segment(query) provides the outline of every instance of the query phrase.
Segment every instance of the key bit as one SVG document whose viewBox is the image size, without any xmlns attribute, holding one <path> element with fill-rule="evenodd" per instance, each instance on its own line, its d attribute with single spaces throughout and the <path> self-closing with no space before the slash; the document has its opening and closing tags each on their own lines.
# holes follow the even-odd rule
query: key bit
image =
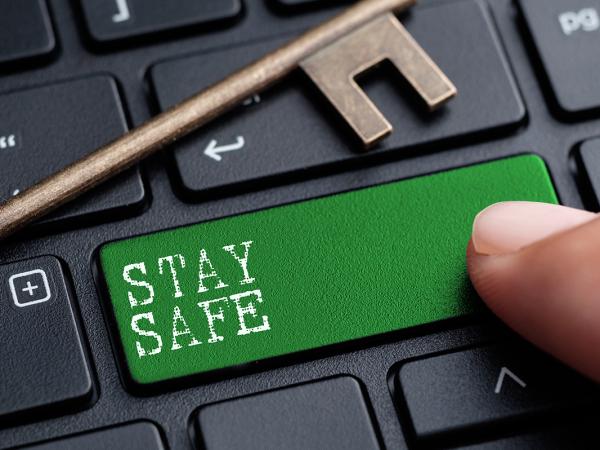
<svg viewBox="0 0 600 450">
<path fill-rule="evenodd" d="M 300 66 L 320 89 L 362 141 L 367 149 L 392 132 L 392 126 L 366 95 L 356 82 L 356 77 L 382 61 L 389 60 L 408 81 L 426 103 L 430 111 L 434 110 L 457 94 L 456 88 L 407 31 L 393 14 L 387 13 L 338 40 L 301 62 Z"/>
<path fill-rule="evenodd" d="M 391 13 L 401 11 L 413 5 L 416 0 L 362 0 L 338 15 L 190 98 L 153 118 L 144 124 L 10 199 L 0 206 L 0 240 L 128 168 L 192 131 L 213 120 L 249 98 L 263 91 L 299 67 L 303 68 L 360 137 L 365 147 L 369 147 L 391 132 L 392 127 L 353 80 L 356 76 L 384 59 L 389 59 L 407 79 L 432 110 L 456 94 L 456 89 Z"/>
</svg>

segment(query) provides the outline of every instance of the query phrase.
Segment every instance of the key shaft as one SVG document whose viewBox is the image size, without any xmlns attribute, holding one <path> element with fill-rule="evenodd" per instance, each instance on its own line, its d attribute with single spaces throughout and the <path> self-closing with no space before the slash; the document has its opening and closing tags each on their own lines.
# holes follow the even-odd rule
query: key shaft
<svg viewBox="0 0 600 450">
<path fill-rule="evenodd" d="M 308 31 L 285 45 L 161 114 L 42 181 L 0 205 L 0 240 L 6 237 L 117 174 L 121 172 L 241 103 L 245 99 L 269 87 L 297 68 L 301 61 L 375 18 L 390 11 L 397 12 L 412 6 L 417 0 L 363 0 L 340 14 Z"/>
</svg>

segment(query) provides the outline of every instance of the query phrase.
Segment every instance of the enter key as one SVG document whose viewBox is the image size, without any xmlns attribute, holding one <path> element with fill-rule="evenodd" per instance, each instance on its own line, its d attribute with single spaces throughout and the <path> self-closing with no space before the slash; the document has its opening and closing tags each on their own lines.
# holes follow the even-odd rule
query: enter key
<svg viewBox="0 0 600 450">
<path fill-rule="evenodd" d="M 526 155 L 274 208 L 110 243 L 101 248 L 100 259 L 108 289 L 110 306 L 130 377 L 135 384 L 149 384 L 233 367 L 356 340 L 468 314 L 477 305 L 467 278 L 464 255 L 474 216 L 487 205 L 502 200 L 558 201 L 542 159 Z"/>
</svg>

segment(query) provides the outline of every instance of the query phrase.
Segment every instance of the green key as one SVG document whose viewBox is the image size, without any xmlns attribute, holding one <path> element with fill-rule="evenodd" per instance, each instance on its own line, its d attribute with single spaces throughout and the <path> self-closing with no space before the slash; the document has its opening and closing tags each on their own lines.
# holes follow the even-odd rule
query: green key
<svg viewBox="0 0 600 450">
<path fill-rule="evenodd" d="M 465 251 L 475 214 L 491 203 L 506 200 L 558 202 L 543 160 L 530 154 L 227 218 L 111 243 L 102 248 L 100 257 L 120 340 L 131 379 L 138 384 L 148 384 L 232 367 L 368 337 L 468 314 L 476 309 L 477 299 L 470 287 L 465 268 Z"/>
</svg>

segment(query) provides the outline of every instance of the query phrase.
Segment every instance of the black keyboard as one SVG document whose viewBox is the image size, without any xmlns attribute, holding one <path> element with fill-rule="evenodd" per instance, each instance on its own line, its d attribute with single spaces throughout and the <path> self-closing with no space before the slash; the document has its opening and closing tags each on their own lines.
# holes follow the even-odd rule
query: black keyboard
<svg viewBox="0 0 600 450">
<path fill-rule="evenodd" d="M 596 210 L 600 209 L 600 0 L 424 0 L 398 18 L 458 88 L 458 97 L 431 114 L 390 64 L 383 63 L 357 80 L 396 130 L 372 151 L 362 152 L 348 127 L 305 75 L 296 71 L 277 86 L 247 100 L 229 114 L 56 211 L 0 245 L 0 448 L 49 449 L 416 449 L 447 448 L 500 449 L 586 449 L 600 446 L 595 430 L 598 387 L 516 337 L 485 309 L 470 287 L 464 268 L 464 248 L 473 213 L 495 200 L 532 198 Z M 350 0 L 0 0 L 0 202 L 5 200 L 347 7 Z"/>
</svg>

